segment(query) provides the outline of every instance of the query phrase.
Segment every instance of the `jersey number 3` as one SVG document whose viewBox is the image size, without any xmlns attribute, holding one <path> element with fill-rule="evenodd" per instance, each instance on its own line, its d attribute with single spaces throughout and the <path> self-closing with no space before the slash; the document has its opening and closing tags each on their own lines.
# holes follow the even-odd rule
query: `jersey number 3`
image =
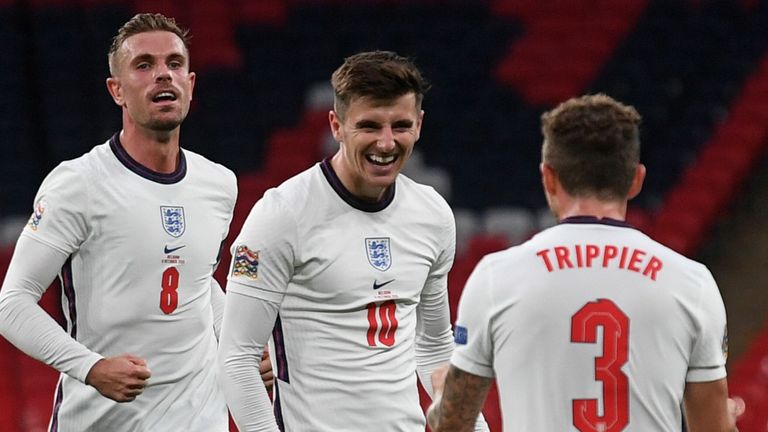
<svg viewBox="0 0 768 432">
<path fill-rule="evenodd" d="M 377 305 L 376 303 L 369 303 L 367 306 L 369 327 L 367 333 L 368 346 L 377 346 L 376 339 L 377 330 L 378 332 L 378 341 L 384 345 L 390 347 L 395 344 L 395 333 L 398 326 L 398 322 L 395 314 L 396 310 L 396 305 L 393 300 L 389 300 Z M 379 331 L 379 320 L 381 323 L 381 328 Z"/>
<path fill-rule="evenodd" d="M 160 309 L 166 314 L 170 314 L 177 308 L 178 302 L 178 293 L 177 291 L 179 283 L 179 271 L 174 267 L 168 267 L 162 274 L 160 301 Z"/>
<path fill-rule="evenodd" d="M 580 432 L 621 432 L 629 422 L 629 389 L 627 376 L 621 371 L 621 367 L 628 361 L 629 318 L 611 300 L 599 299 L 588 303 L 572 316 L 571 325 L 571 343 L 596 343 L 598 326 L 603 328 L 603 355 L 595 359 L 595 379 L 602 382 L 603 416 L 598 415 L 598 399 L 576 399 L 572 400 L 574 425 Z"/>
</svg>

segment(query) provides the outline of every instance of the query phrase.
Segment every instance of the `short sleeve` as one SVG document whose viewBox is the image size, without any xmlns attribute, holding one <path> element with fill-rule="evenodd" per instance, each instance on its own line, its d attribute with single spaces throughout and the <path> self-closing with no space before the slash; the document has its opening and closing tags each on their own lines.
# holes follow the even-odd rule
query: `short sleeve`
<svg viewBox="0 0 768 432">
<path fill-rule="evenodd" d="M 493 377 L 493 346 L 491 339 L 490 319 L 492 312 L 492 304 L 490 296 L 492 279 L 488 259 L 484 257 L 473 271 L 466 283 L 459 304 L 455 330 L 454 329 L 455 347 L 451 362 L 455 366 L 464 371 L 477 375 L 487 377 Z"/>
<path fill-rule="evenodd" d="M 87 236 L 88 188 L 82 174 L 76 170 L 74 162 L 65 162 L 56 167 L 45 179 L 40 187 L 35 199 L 33 212 L 22 234 L 52 247 L 68 255 L 76 251 Z"/>
<path fill-rule="evenodd" d="M 282 203 L 276 191 L 270 189 L 260 201 L 255 204 L 244 224 L 242 230 L 233 243 L 231 252 L 232 258 L 228 276 L 227 290 L 277 303 L 281 302 L 288 284 L 293 275 L 297 228 L 294 216 Z"/>
<path fill-rule="evenodd" d="M 701 301 L 697 316 L 697 332 L 694 342 L 686 378 L 686 382 L 706 382 L 724 378 L 726 374 L 725 363 L 727 348 L 726 311 L 721 296 L 715 281 L 710 272 L 706 268 L 702 280 Z"/>
</svg>

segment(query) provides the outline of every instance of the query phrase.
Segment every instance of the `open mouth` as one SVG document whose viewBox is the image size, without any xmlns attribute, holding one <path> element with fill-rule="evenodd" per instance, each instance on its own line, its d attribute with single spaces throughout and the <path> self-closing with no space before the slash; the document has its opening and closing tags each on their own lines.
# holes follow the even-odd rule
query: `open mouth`
<svg viewBox="0 0 768 432">
<path fill-rule="evenodd" d="M 388 155 L 386 156 L 370 154 L 365 156 L 367 161 L 375 165 L 381 166 L 385 166 L 389 165 L 393 163 L 397 160 L 397 155 Z"/>
<path fill-rule="evenodd" d="M 153 96 L 152 101 L 155 102 L 159 102 L 174 101 L 178 98 L 177 97 L 173 92 L 169 91 L 161 91 Z"/>
</svg>

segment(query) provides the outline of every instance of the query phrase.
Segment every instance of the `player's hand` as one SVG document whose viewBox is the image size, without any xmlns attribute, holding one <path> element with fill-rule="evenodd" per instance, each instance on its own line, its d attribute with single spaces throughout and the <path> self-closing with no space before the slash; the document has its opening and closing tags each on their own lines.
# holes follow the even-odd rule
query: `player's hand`
<svg viewBox="0 0 768 432">
<path fill-rule="evenodd" d="M 737 418 L 742 415 L 745 411 L 745 403 L 743 399 L 736 397 L 731 398 L 729 397 L 727 402 L 728 408 L 729 423 L 732 431 L 737 431 L 736 424 Z"/>
<path fill-rule="evenodd" d="M 434 398 L 442 394 L 444 387 L 446 378 L 450 365 L 451 364 L 446 364 L 439 367 L 432 372 L 431 377 Z"/>
<path fill-rule="evenodd" d="M 98 390 L 104 396 L 118 402 L 130 402 L 143 392 L 148 378 L 150 378 L 151 373 L 144 359 L 128 354 L 123 354 L 118 356 L 100 359 L 89 371 L 85 382 Z"/>
<path fill-rule="evenodd" d="M 274 377 L 272 365 L 269 352 L 266 348 L 263 353 L 262 359 L 259 366 L 262 381 L 263 381 L 267 391 L 271 391 L 273 387 L 274 383 Z"/>
</svg>

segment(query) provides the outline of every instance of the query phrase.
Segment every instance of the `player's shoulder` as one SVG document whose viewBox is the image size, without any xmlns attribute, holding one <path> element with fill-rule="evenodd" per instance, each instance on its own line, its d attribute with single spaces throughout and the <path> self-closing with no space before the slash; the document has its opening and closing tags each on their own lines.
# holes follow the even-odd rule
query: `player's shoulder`
<svg viewBox="0 0 768 432">
<path fill-rule="evenodd" d="M 236 177 L 233 171 L 221 164 L 213 161 L 200 154 L 190 150 L 184 149 L 183 152 L 188 166 L 188 170 L 199 170 L 201 175 L 208 177 L 212 180 L 219 180 L 223 183 L 236 187 Z"/>
<path fill-rule="evenodd" d="M 409 177 L 403 174 L 398 174 L 396 185 L 397 189 L 395 193 L 403 193 L 408 200 L 417 202 L 429 212 L 433 214 L 439 214 L 453 219 L 453 214 L 451 209 L 445 198 L 430 185 L 422 184 L 415 181 Z"/>
<path fill-rule="evenodd" d="M 684 255 L 661 243 L 644 233 L 640 233 L 647 241 L 650 245 L 649 250 L 666 264 L 669 268 L 673 268 L 679 271 L 687 273 L 698 278 L 704 278 L 711 279 L 712 277 L 710 272 L 706 265 Z"/>
<path fill-rule="evenodd" d="M 274 214 L 291 215 L 292 218 L 297 218 L 297 216 L 308 212 L 306 207 L 315 203 L 322 203 L 324 200 L 316 198 L 322 193 L 320 187 L 323 180 L 321 171 L 317 163 L 311 167 L 289 178 L 278 185 L 266 190 L 254 207 Z"/>
<path fill-rule="evenodd" d="M 314 164 L 313 166 L 287 179 L 273 188 L 267 190 L 262 199 L 275 200 L 285 203 L 297 209 L 313 201 L 311 198 L 316 197 L 319 193 L 324 181 L 321 169 L 318 164 Z"/>
<path fill-rule="evenodd" d="M 110 150 L 108 143 L 103 143 L 93 147 L 91 150 L 78 157 L 60 162 L 46 177 L 43 183 L 45 185 L 55 185 L 58 187 L 69 189 L 87 186 L 87 179 L 99 178 L 105 174 L 105 160 Z"/>
</svg>

